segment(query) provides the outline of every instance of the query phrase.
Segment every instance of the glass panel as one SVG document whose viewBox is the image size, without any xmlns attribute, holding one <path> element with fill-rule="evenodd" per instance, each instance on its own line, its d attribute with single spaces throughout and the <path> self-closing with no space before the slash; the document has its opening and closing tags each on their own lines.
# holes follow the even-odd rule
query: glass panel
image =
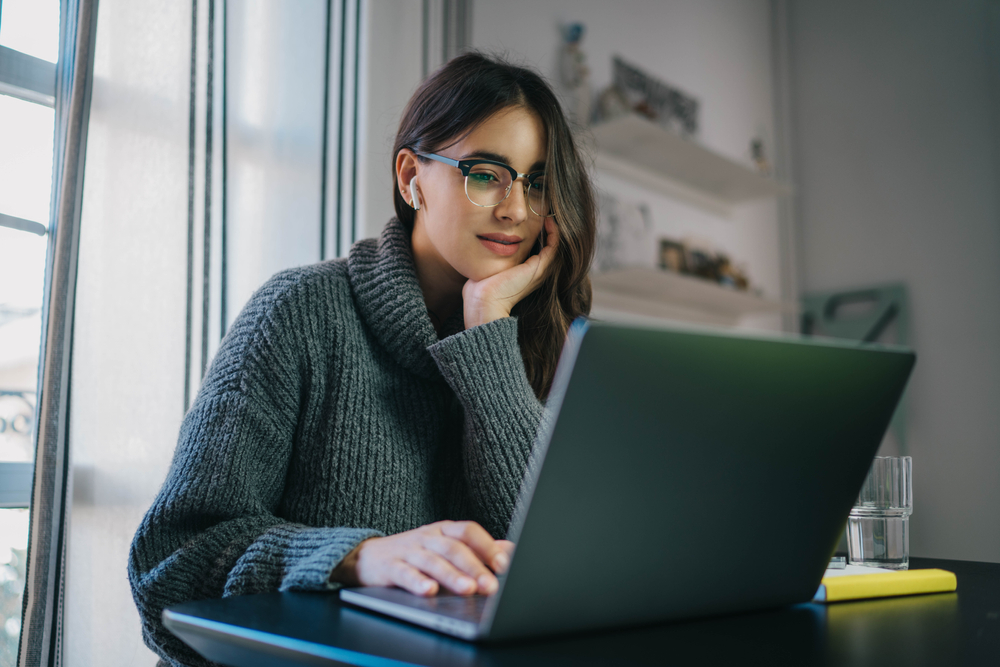
<svg viewBox="0 0 1000 667">
<path fill-rule="evenodd" d="M 48 225 L 51 183 L 54 113 L 53 109 L 0 94 L 0 213 L 39 222 L 44 225 Z M 4 0 L 3 6 L 5 14 L 8 0 Z"/>
<path fill-rule="evenodd" d="M 32 437 L 40 340 L 40 309 L 43 297 L 46 250 L 48 237 L 0 226 L 0 461 L 32 461 L 33 455 Z M 54 113 L 51 108 L 0 95 L 0 214 L 21 218 L 48 225 L 52 177 Z M 16 665 L 25 577 L 29 514 L 28 509 L 0 509 L 0 665 Z M 52 62 L 58 60 L 59 0 L 1 0 L 0 7 L 0 45 Z"/>
<path fill-rule="evenodd" d="M 55 63 L 58 55 L 59 19 L 59 0 L 3 0 L 0 4 L 0 45 Z"/>
<path fill-rule="evenodd" d="M 46 245 L 47 238 L 0 226 L 0 461 L 29 461 L 34 458 L 31 438 L 40 343 L 40 307 L 42 299 Z"/>
<path fill-rule="evenodd" d="M 31 437 L 40 342 L 40 309 L 42 298 L 47 238 L 0 226 L 0 461 L 30 461 L 33 456 Z M 53 109 L 0 95 L 0 213 L 47 224 L 51 185 Z M 2 7 L 6 17 L 7 1 Z"/>
<path fill-rule="evenodd" d="M 21 619 L 22 596 L 25 583 L 25 572 L 29 514 L 27 509 L 0 509 L 0 585 L 2 589 L 0 596 L 0 665 L 16 665 Z"/>
</svg>

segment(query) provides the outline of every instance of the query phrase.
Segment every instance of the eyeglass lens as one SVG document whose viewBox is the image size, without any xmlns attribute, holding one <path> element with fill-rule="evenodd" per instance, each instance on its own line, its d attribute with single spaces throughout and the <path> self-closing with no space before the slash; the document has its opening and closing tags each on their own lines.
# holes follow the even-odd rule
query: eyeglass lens
<svg viewBox="0 0 1000 667">
<path fill-rule="evenodd" d="M 486 164 L 479 164 L 472 167 L 466 179 L 466 192 L 469 199 L 475 204 L 486 207 L 496 206 L 505 198 L 512 184 L 512 180 L 510 172 L 503 168 L 496 165 Z M 535 214 L 543 217 L 551 215 L 551 210 L 545 185 L 546 176 L 540 175 L 533 180 L 530 185 L 526 185 L 526 196 L 529 207 Z"/>
</svg>

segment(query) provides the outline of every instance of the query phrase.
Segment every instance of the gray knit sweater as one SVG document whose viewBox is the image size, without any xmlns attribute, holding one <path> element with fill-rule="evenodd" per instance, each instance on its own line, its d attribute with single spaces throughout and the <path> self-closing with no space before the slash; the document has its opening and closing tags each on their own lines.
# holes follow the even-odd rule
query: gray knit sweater
<svg viewBox="0 0 1000 667">
<path fill-rule="evenodd" d="M 185 601 L 277 590 L 331 590 L 330 571 L 364 538 L 401 532 L 442 519 L 475 519 L 497 538 L 505 536 L 543 409 L 526 378 L 518 344 L 516 319 L 508 317 L 464 331 L 461 309 L 445 326 L 439 339 L 430 321 L 414 269 L 408 229 L 393 219 L 378 238 L 355 243 L 348 258 L 285 271 L 272 278 L 250 300 L 226 336 L 183 423 L 169 475 L 133 538 L 128 574 L 147 644 L 171 664 L 208 664 L 163 628 L 160 618 L 164 607 Z"/>
</svg>

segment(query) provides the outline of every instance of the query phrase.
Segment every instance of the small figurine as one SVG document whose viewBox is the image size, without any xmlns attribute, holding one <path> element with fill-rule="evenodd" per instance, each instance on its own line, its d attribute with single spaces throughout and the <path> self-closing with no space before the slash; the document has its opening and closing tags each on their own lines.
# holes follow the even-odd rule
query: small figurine
<svg viewBox="0 0 1000 667">
<path fill-rule="evenodd" d="M 750 146 L 751 157 L 757 170 L 763 175 L 768 176 L 771 174 L 771 167 L 765 155 L 763 142 L 760 138 L 756 138 L 751 141 Z"/>
<path fill-rule="evenodd" d="M 627 100 L 616 85 L 612 84 L 607 87 L 600 95 L 598 101 L 598 107 L 599 121 L 605 122 L 630 113 L 631 107 Z"/>
<path fill-rule="evenodd" d="M 723 286 L 740 291 L 748 291 L 749 284 L 745 270 L 741 267 L 734 266 L 726 255 L 722 254 L 716 256 L 718 281 Z"/>
<path fill-rule="evenodd" d="M 573 23 L 562 26 L 562 34 L 564 43 L 560 55 L 560 72 L 562 83 L 570 89 L 574 102 L 571 108 L 572 115 L 579 125 L 584 126 L 589 123 L 591 112 L 591 98 L 589 76 L 589 69 L 586 63 L 586 57 L 581 47 L 581 43 L 586 27 L 581 23 Z"/>
</svg>

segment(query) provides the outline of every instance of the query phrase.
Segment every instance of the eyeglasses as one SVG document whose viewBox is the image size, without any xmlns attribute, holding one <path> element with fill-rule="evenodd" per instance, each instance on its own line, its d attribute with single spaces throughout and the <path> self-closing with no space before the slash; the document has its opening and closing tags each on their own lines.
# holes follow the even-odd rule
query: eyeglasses
<svg viewBox="0 0 1000 667">
<path fill-rule="evenodd" d="M 455 160 L 437 154 L 417 152 L 416 154 L 460 169 L 465 179 L 465 192 L 470 202 L 481 207 L 495 207 L 507 198 L 512 190 L 513 182 L 523 177 L 525 182 L 525 197 L 529 207 L 534 214 L 543 217 L 548 217 L 553 215 L 546 185 L 546 176 L 544 172 L 537 172 L 530 174 L 521 174 L 511 167 L 503 163 L 484 159 Z"/>
</svg>

